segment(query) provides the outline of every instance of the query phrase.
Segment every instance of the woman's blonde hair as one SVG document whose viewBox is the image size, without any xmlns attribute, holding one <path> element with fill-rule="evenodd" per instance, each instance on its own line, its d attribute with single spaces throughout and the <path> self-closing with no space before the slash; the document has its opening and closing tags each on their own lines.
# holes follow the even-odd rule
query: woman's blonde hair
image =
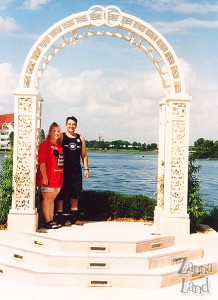
<svg viewBox="0 0 218 300">
<path fill-rule="evenodd" d="M 46 140 L 50 140 L 51 136 L 51 132 L 53 129 L 53 128 L 57 127 L 61 128 L 60 127 L 56 122 L 54 122 L 50 125 L 49 129 L 46 139 Z M 61 143 L 61 138 L 60 138 L 56 141 L 59 143 Z"/>
</svg>

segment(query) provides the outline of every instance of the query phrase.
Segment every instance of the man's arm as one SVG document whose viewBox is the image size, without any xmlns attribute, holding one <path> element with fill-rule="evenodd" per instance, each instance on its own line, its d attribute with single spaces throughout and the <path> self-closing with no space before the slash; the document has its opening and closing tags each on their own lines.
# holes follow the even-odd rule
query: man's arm
<svg viewBox="0 0 218 300">
<path fill-rule="evenodd" d="M 86 148 L 86 143 L 85 139 L 82 135 L 80 136 L 82 144 L 82 149 L 81 154 L 82 160 L 84 167 L 84 176 L 86 180 L 89 176 L 88 158 L 88 156 Z"/>
</svg>

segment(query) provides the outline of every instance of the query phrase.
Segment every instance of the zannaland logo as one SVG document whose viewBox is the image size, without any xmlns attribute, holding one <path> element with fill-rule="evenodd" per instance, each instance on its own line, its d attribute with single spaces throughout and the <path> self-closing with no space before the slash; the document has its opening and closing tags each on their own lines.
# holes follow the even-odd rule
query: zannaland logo
<svg viewBox="0 0 218 300">
<path fill-rule="evenodd" d="M 212 264 L 211 263 L 203 265 L 194 265 L 190 260 L 189 262 L 187 257 L 181 259 L 182 263 L 178 272 L 178 274 L 186 275 L 186 277 L 182 278 L 182 287 L 180 292 L 185 294 L 190 293 L 198 294 L 209 293 L 209 281 L 207 275 L 212 274 L 213 268 Z M 205 277 L 205 282 L 200 284 L 196 284 L 192 281 L 190 279 L 199 278 L 203 278 L 201 277 Z M 189 280 L 187 280 L 187 274 L 191 274 L 190 275 Z"/>
</svg>

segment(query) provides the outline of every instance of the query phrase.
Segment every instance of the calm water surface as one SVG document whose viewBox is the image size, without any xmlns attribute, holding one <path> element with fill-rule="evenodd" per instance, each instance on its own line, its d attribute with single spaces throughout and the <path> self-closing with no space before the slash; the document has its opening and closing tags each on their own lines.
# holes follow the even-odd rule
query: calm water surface
<svg viewBox="0 0 218 300">
<path fill-rule="evenodd" d="M 153 197 L 156 190 L 157 164 L 157 156 L 155 155 L 124 154 L 120 154 L 92 152 L 93 153 L 89 153 L 89 159 L 90 177 L 88 180 L 84 180 L 83 187 L 85 189 L 116 191 L 123 193 L 130 194 L 144 194 L 148 196 Z"/>
<path fill-rule="evenodd" d="M 157 177 L 158 155 L 127 154 L 118 154 L 95 152 L 89 152 L 89 158 L 90 178 L 83 181 L 83 188 L 86 190 L 115 191 L 127 194 L 142 194 L 151 197 L 155 197 L 155 195 L 157 184 Z M 206 202 L 208 208 L 218 205 L 218 160 L 211 160 L 196 160 L 196 164 L 201 166 L 200 171 L 195 175 L 200 179 L 201 187 L 201 193 L 203 198 Z M 0 154 L 0 160 L 4 156 Z M 1 165 L 0 170 L 1 172 Z"/>
<path fill-rule="evenodd" d="M 89 153 L 90 178 L 83 181 L 83 188 L 86 189 L 103 190 L 116 191 L 128 194 L 143 194 L 154 198 L 157 186 L 157 178 L 158 156 L 154 155 L 128 154 L 97 153 Z M 210 208 L 214 206 L 218 206 L 218 160 L 212 160 L 206 159 L 204 160 L 196 160 L 195 166 L 201 166 L 199 172 L 195 174 L 200 180 L 202 198 L 206 203 L 207 208 Z"/>
</svg>

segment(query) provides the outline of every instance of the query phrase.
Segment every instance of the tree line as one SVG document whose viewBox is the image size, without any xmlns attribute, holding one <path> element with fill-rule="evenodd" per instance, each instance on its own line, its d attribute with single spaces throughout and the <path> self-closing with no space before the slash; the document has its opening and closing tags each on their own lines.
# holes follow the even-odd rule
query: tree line
<svg viewBox="0 0 218 300">
<path fill-rule="evenodd" d="M 131 143 L 127 141 L 120 140 L 110 141 L 112 142 L 106 141 L 102 141 L 92 140 L 90 141 L 86 141 L 87 145 L 87 148 L 92 149 L 104 149 L 102 150 L 117 149 L 137 150 L 142 151 L 157 151 L 159 146 L 155 143 L 148 144 L 144 143 L 135 142 Z M 189 147 L 190 154 L 191 154 L 193 158 L 197 159 L 198 158 L 206 159 L 207 158 L 214 159 L 218 159 L 218 141 L 209 140 L 202 138 L 200 138 L 194 142 L 193 146 Z"/>
<path fill-rule="evenodd" d="M 198 140 L 194 142 L 194 145 L 190 147 L 190 151 L 193 157 L 196 158 L 200 158 L 204 159 L 209 158 L 214 159 L 218 159 L 218 141 L 208 140 L 207 140 L 203 138 L 199 138 Z"/>
<path fill-rule="evenodd" d="M 101 149 L 105 150 L 114 149 L 138 150 L 141 151 L 157 151 L 159 146 L 155 143 L 148 144 L 144 143 L 135 142 L 131 143 L 127 141 L 120 140 L 108 141 L 102 141 L 92 140 L 90 141 L 86 141 L 87 148 L 96 150 Z M 214 159 L 218 159 L 218 141 L 216 140 L 209 140 L 202 138 L 200 138 L 194 142 L 193 146 L 189 146 L 189 150 L 193 158 L 197 159 L 198 158 L 204 159 L 209 158 Z M 11 132 L 10 136 L 9 137 L 9 144 L 13 149 L 14 136 L 14 132 Z M 41 141 L 45 138 L 45 134 L 43 129 L 41 129 L 40 132 L 40 141 Z"/>
<path fill-rule="evenodd" d="M 142 151 L 153 151 L 158 149 L 158 145 L 155 143 L 148 144 L 136 142 L 131 143 L 127 141 L 119 140 L 115 140 L 110 142 L 108 141 L 102 141 L 93 140 L 89 141 L 86 141 L 87 148 L 92 149 L 96 149 L 94 150 L 101 149 L 105 150 L 114 149 L 120 149 L 133 150 L 131 149 Z"/>
</svg>

